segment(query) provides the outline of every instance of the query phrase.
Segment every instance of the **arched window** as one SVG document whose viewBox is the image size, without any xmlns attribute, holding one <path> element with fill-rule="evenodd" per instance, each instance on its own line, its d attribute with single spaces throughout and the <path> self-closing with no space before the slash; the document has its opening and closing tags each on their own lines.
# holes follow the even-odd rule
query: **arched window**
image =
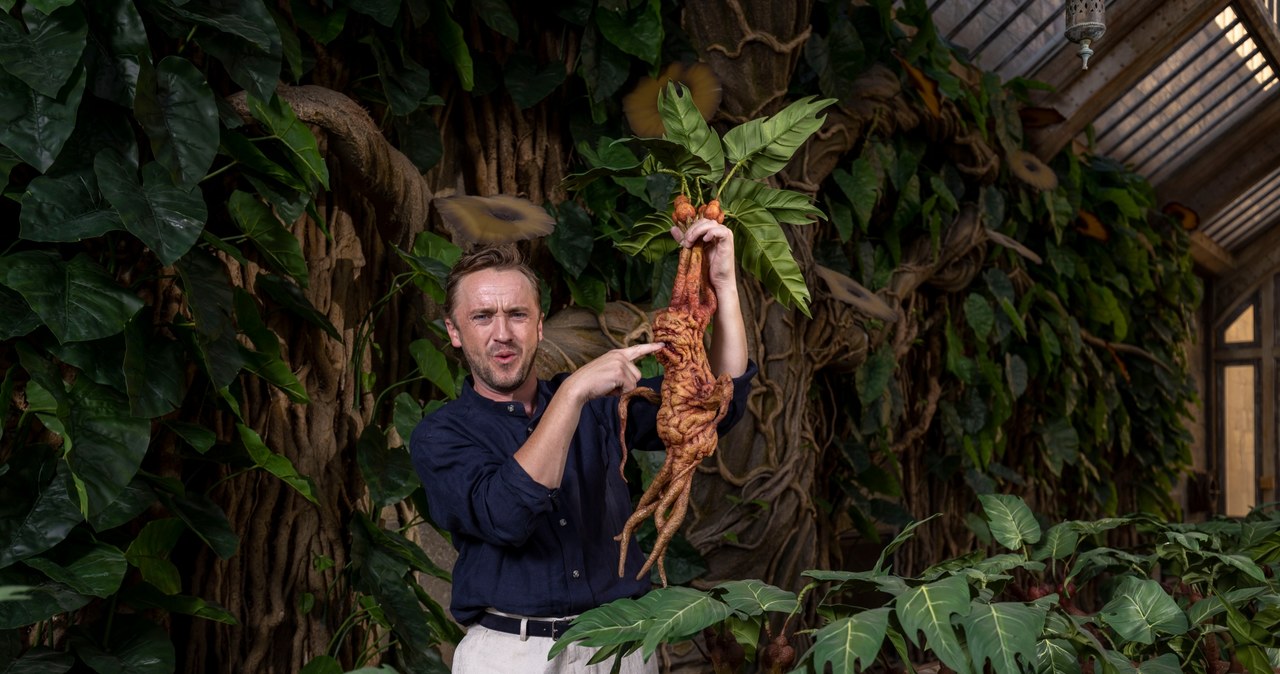
<svg viewBox="0 0 1280 674">
<path fill-rule="evenodd" d="M 1276 303 L 1280 293 L 1280 274 L 1276 274 L 1235 302 L 1214 324 L 1213 365 L 1216 386 L 1214 428 L 1218 458 L 1222 513 L 1231 516 L 1243 516 L 1255 505 L 1277 500 L 1275 476 L 1280 447 L 1277 443 L 1277 397 L 1280 392 L 1280 379 L 1277 375 L 1280 358 L 1280 318 Z"/>
</svg>

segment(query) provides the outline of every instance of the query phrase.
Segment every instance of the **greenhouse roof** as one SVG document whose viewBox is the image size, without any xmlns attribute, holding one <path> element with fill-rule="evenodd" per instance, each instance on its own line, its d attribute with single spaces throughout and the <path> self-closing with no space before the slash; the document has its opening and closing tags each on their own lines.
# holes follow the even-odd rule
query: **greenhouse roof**
<svg viewBox="0 0 1280 674">
<path fill-rule="evenodd" d="M 941 35 L 968 52 L 977 64 L 1008 79 L 1023 77 L 1044 81 L 1054 88 L 1036 101 L 1065 115 L 1065 123 L 1031 132 L 1031 143 L 1042 156 L 1052 155 L 1073 142 L 1091 143 L 1096 151 L 1124 162 L 1151 179 L 1161 204 L 1178 202 L 1196 211 L 1202 224 L 1192 237 L 1197 261 L 1211 273 L 1226 273 L 1248 248 L 1280 221 L 1280 87 L 1278 81 L 1280 51 L 1277 0 L 1106 0 L 1106 34 L 1092 45 L 1095 51 L 1088 70 L 1082 70 L 1076 47 L 1065 39 L 1065 0 L 929 0 L 929 6 Z"/>
</svg>

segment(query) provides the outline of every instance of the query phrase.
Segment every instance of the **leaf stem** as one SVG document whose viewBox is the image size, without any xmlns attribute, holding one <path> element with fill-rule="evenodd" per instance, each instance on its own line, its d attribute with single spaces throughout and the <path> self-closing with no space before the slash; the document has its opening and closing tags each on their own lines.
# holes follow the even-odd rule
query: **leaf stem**
<svg viewBox="0 0 1280 674">
<path fill-rule="evenodd" d="M 198 182 L 202 183 L 215 177 L 229 170 L 233 167 L 239 164 L 239 160 L 232 160 L 227 164 L 209 173 Z"/>
<path fill-rule="evenodd" d="M 719 201 L 724 188 L 725 188 L 736 172 L 741 166 L 743 162 L 740 161 L 733 166 L 721 182 L 717 190 L 715 199 Z"/>
</svg>

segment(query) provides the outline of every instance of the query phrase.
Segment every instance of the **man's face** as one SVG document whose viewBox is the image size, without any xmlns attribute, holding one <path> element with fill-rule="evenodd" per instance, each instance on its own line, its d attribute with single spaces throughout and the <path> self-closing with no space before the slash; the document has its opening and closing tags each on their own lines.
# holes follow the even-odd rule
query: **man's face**
<svg viewBox="0 0 1280 674">
<path fill-rule="evenodd" d="M 515 392 L 529 379 L 538 345 L 542 338 L 542 323 L 538 299 L 530 281 L 520 271 L 487 269 L 464 276 L 458 283 L 456 301 L 452 314 L 445 322 L 453 346 L 462 349 L 474 376 L 477 392 L 491 398 L 505 398 Z"/>
</svg>

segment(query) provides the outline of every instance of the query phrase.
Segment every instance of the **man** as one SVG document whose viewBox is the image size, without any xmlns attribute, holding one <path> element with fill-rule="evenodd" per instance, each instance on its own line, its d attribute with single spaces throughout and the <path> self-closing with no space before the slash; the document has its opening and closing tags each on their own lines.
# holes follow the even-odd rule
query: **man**
<svg viewBox="0 0 1280 674">
<path fill-rule="evenodd" d="M 634 361 L 660 350 L 663 344 L 642 344 L 610 351 L 573 372 L 544 381 L 531 374 L 542 330 L 537 278 L 512 248 L 490 248 L 463 257 L 452 270 L 446 286 L 445 322 L 452 344 L 463 352 L 471 371 L 460 397 L 420 422 L 411 439 L 411 456 L 424 485 L 434 521 L 450 532 L 459 554 L 453 573 L 452 613 L 469 631 L 454 653 L 454 673 L 609 671 L 609 663 L 586 667 L 594 650 L 574 645 L 548 663 L 547 653 L 573 616 L 617 598 L 642 596 L 651 583 L 634 578 L 645 559 L 634 540 L 630 544 L 626 575 L 616 576 L 619 545 L 614 539 L 632 512 L 631 496 L 618 471 L 621 458 L 617 396 L 636 387 L 642 377 Z M 718 304 L 708 356 L 714 374 L 728 373 L 735 378 L 734 402 L 720 427 L 721 434 L 742 416 L 755 365 L 748 362 L 746 338 L 737 292 L 732 234 L 724 225 L 700 218 L 683 234 L 673 227 L 672 234 L 684 247 L 703 242 Z M 664 449 L 656 433 L 656 406 L 637 399 L 629 412 L 628 448 Z M 656 672 L 656 662 L 644 663 L 638 651 L 625 658 L 622 672 Z M 641 382 L 658 390 L 661 380 Z"/>
</svg>

